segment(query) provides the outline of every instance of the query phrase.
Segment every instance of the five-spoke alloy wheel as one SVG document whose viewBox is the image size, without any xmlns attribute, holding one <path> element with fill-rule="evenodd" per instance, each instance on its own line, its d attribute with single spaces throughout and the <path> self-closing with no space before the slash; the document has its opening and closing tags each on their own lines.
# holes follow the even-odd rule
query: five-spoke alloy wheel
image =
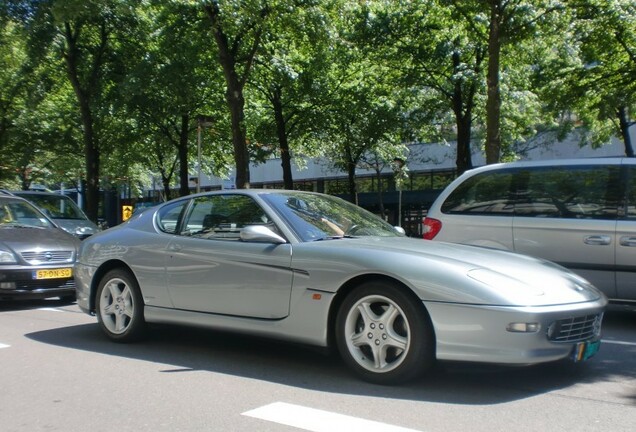
<svg viewBox="0 0 636 432">
<path fill-rule="evenodd" d="M 116 341 L 125 342 L 136 340 L 142 336 L 145 330 L 145 322 L 143 314 L 143 302 L 137 281 L 129 272 L 122 269 L 108 271 L 101 280 L 96 292 L 96 309 L 98 320 L 102 328 L 109 338 Z"/>
<path fill-rule="evenodd" d="M 336 341 L 343 360 L 357 373 L 363 378 L 371 382 L 382 384 L 394 384 L 415 378 L 431 366 L 434 356 L 434 338 L 431 325 L 423 306 L 413 299 L 396 285 L 385 282 L 368 282 L 353 290 L 344 300 L 339 310 L 336 321 Z"/>
</svg>

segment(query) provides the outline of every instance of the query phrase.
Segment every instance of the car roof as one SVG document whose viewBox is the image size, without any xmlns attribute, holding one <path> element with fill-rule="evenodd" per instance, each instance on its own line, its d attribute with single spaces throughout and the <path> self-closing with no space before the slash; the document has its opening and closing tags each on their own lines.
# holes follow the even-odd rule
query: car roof
<svg viewBox="0 0 636 432">
<path fill-rule="evenodd" d="M 469 170 L 466 173 L 475 173 L 485 171 L 498 170 L 512 168 L 539 167 L 562 166 L 593 165 L 613 165 L 636 164 L 636 159 L 624 157 L 601 157 L 597 158 L 581 158 L 559 159 L 528 161 L 519 161 L 507 162 L 485 165 Z"/>
<path fill-rule="evenodd" d="M 65 197 L 67 196 L 62 194 L 51 192 L 41 191 L 25 190 L 22 190 L 18 191 L 7 191 L 10 193 L 16 195 L 37 195 L 48 196 Z"/>
</svg>

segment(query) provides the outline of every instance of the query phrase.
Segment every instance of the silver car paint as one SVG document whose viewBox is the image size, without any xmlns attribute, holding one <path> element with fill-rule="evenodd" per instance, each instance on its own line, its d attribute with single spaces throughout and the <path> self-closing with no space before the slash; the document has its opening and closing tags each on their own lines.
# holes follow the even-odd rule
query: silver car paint
<svg viewBox="0 0 636 432">
<path fill-rule="evenodd" d="M 91 237 L 83 242 L 76 270 L 78 304 L 83 311 L 90 312 L 94 306 L 91 302 L 97 282 L 94 277 L 99 267 L 114 260 L 127 263 L 141 285 L 145 304 L 144 318 L 149 322 L 178 323 L 256 334 L 327 347 L 330 310 L 341 288 L 357 277 L 387 277 L 401 282 L 421 300 L 431 315 L 437 340 L 437 357 L 441 359 L 457 359 L 511 363 L 530 363 L 566 357 L 572 349 L 572 344 L 553 344 L 546 339 L 544 327 L 539 333 L 522 335 L 506 332 L 506 324 L 513 322 L 540 322 L 545 326 L 552 318 L 561 318 L 574 313 L 593 314 L 601 312 L 606 304 L 604 296 L 580 278 L 550 263 L 520 255 L 494 250 L 405 238 L 356 238 L 303 243 L 298 241 L 272 212 L 268 212 L 289 240 L 287 244 L 260 244 L 234 242 L 228 253 L 218 258 L 214 257 L 220 246 L 211 245 L 209 240 L 193 239 L 187 242 L 180 236 L 158 232 L 154 222 L 155 209 L 149 209 L 122 225 Z M 214 267 L 203 271 L 190 282 L 184 276 L 209 265 Z M 247 285 L 246 270 L 255 268 L 259 271 Z M 504 287 L 485 284 L 484 279 L 506 283 Z M 253 196 L 260 202 L 257 191 L 235 191 Z M 184 250 L 198 252 L 192 260 L 187 259 Z M 273 269 L 264 269 L 265 264 L 278 266 Z M 505 276 L 515 273 L 516 279 Z M 181 273 L 174 277 L 173 269 Z M 182 246 L 171 250 L 170 245 Z"/>
</svg>

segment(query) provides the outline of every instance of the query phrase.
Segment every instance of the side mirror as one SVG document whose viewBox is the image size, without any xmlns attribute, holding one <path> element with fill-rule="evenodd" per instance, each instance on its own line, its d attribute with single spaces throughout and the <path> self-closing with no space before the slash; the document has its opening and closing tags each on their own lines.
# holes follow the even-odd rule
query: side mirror
<svg viewBox="0 0 636 432">
<path fill-rule="evenodd" d="M 398 226 L 395 226 L 393 227 L 395 231 L 402 235 L 406 235 L 406 231 L 402 227 Z"/>
<path fill-rule="evenodd" d="M 241 229 L 240 236 L 240 240 L 248 242 L 258 242 L 267 243 L 282 244 L 287 242 L 284 238 L 277 234 L 267 227 L 262 225 L 247 225 Z"/>
</svg>

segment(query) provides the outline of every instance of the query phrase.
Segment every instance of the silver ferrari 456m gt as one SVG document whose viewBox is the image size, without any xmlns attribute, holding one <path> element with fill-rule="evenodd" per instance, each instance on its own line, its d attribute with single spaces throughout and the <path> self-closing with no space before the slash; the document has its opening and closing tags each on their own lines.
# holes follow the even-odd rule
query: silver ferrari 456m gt
<svg viewBox="0 0 636 432">
<path fill-rule="evenodd" d="M 336 197 L 316 193 L 268 189 L 218 191 L 182 197 L 134 215 L 129 221 L 83 240 L 75 269 L 78 306 L 86 313 L 94 313 L 105 334 L 114 341 L 127 342 L 143 337 L 149 323 L 174 323 L 249 334 L 329 348 L 337 348 L 344 362 L 363 379 L 380 384 L 397 384 L 421 375 L 437 360 L 448 360 L 523 365 L 567 359 L 583 361 L 597 353 L 606 297 L 581 277 L 552 263 L 522 255 L 497 250 L 409 238 L 402 231 L 361 208 Z"/>
</svg>

